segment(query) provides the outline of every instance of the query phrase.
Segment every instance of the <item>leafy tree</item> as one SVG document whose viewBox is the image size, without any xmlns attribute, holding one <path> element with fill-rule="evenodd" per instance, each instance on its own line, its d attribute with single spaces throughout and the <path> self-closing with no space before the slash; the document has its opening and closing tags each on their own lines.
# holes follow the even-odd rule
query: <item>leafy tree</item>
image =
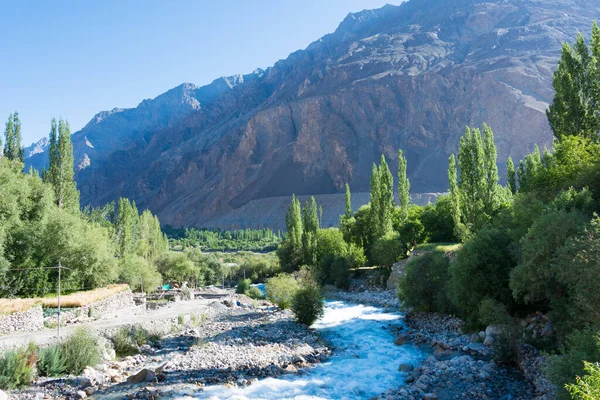
<svg viewBox="0 0 600 400">
<path fill-rule="evenodd" d="M 379 214 L 378 218 L 379 224 L 379 236 L 383 236 L 392 230 L 392 215 L 394 208 L 393 181 L 393 177 L 388 166 L 384 155 L 382 153 L 379 168 L 379 187 L 380 191 L 379 204 L 378 210 Z"/>
<path fill-rule="evenodd" d="M 121 267 L 120 280 L 128 284 L 133 291 L 145 292 L 150 293 L 157 289 L 162 284 L 162 276 L 158 271 L 155 265 L 143 258 L 135 255 L 130 255 L 121 260 Z"/>
<path fill-rule="evenodd" d="M 561 140 L 566 136 L 580 135 L 598 142 L 598 133 L 600 129 L 600 92 L 598 83 L 600 76 L 600 29 L 595 21 L 592 28 L 591 50 L 586 44 L 580 32 L 572 48 L 568 43 L 564 43 L 557 69 L 554 73 L 553 84 L 555 95 L 552 103 L 547 111 L 548 120 L 556 137 Z"/>
<path fill-rule="evenodd" d="M 436 252 L 430 252 L 419 256 L 413 257 L 407 264 L 405 268 L 405 274 L 399 279 L 397 291 L 399 299 L 406 305 L 414 308 L 418 311 L 431 312 L 450 312 L 446 286 L 448 279 L 448 270 L 449 260 L 442 253 Z"/>
<path fill-rule="evenodd" d="M 346 183 L 345 188 L 345 213 L 344 215 L 345 219 L 350 219 L 352 216 L 351 197 L 350 188 L 348 184 L 349 183 Z"/>
<path fill-rule="evenodd" d="M 478 232 L 475 236 L 468 240 L 456 254 L 456 259 L 449 267 L 449 296 L 460 315 L 466 318 L 474 326 L 478 325 L 478 312 L 481 302 L 486 299 L 492 299 L 509 306 L 513 305 L 512 293 L 509 287 L 509 276 L 516 264 L 511 253 L 512 238 L 504 227 L 486 227 Z"/>
<path fill-rule="evenodd" d="M 382 230 L 380 218 L 381 213 L 380 209 L 381 205 L 381 200 L 380 202 L 381 195 L 380 172 L 375 163 L 373 163 L 370 181 L 370 210 L 369 233 L 369 237 L 380 237 Z"/>
<path fill-rule="evenodd" d="M 266 283 L 266 295 L 268 300 L 276 304 L 281 309 L 287 309 L 291 307 L 293 299 L 296 293 L 300 288 L 298 281 L 290 274 L 278 274 L 278 275 L 269 279 Z"/>
<path fill-rule="evenodd" d="M 316 246 L 317 248 L 317 232 L 319 228 L 319 218 L 317 212 L 317 204 L 315 198 L 311 196 L 310 202 L 306 201 L 302 213 L 302 223 L 303 227 L 302 236 L 302 245 L 304 256 L 304 263 L 308 265 L 315 265 L 317 261 Z"/>
<path fill-rule="evenodd" d="M 424 234 L 428 242 L 452 242 L 457 240 L 454 234 L 453 206 L 451 196 L 440 196 L 435 202 L 424 207 L 420 220 L 424 228 Z"/>
<path fill-rule="evenodd" d="M 582 377 L 577 376 L 575 384 L 568 384 L 566 387 L 569 393 L 573 399 L 590 400 L 600 398 L 600 363 L 592 363 L 585 361 L 584 364 L 584 369 L 587 374 Z"/>
<path fill-rule="evenodd" d="M 17 112 L 13 113 L 15 114 L 10 114 L 9 118 L 6 124 L 5 135 L 5 144 L 3 154 L 7 159 L 11 160 L 17 160 L 22 162 L 24 158 L 24 154 L 21 145 L 21 123 L 18 116 Z"/>
<path fill-rule="evenodd" d="M 402 258 L 406 257 L 406 249 L 405 244 L 401 239 L 400 235 L 396 232 L 389 232 L 389 233 L 375 241 L 372 248 L 372 262 L 376 265 L 389 268 L 397 261 Z"/>
<path fill-rule="evenodd" d="M 302 261 L 303 253 L 303 244 L 302 240 L 303 236 L 303 218 L 300 201 L 292 194 L 292 200 L 288 208 L 286 215 L 286 240 L 278 247 L 277 254 L 283 268 L 288 271 L 292 271 L 298 268 Z"/>
<path fill-rule="evenodd" d="M 510 190 L 513 195 L 516 194 L 517 190 L 517 175 L 515 167 L 512 158 L 509 156 L 507 160 L 506 166 L 507 170 L 507 183 Z"/>
<path fill-rule="evenodd" d="M 401 219 L 403 220 L 407 218 L 408 214 L 408 208 L 410 200 L 410 183 L 407 177 L 407 161 L 403 154 L 402 150 L 398 150 L 398 194 L 399 202 L 401 213 Z"/>
<path fill-rule="evenodd" d="M 182 282 L 186 281 L 195 283 L 198 279 L 200 270 L 195 266 L 193 262 L 189 260 L 185 253 L 175 252 L 167 252 L 158 257 L 156 261 L 157 268 L 161 275 L 167 279 Z"/>
</svg>

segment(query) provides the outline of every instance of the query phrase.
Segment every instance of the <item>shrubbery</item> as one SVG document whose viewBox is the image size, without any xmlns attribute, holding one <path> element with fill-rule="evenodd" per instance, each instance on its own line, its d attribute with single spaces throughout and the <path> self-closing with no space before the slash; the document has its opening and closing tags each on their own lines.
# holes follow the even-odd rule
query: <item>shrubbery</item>
<svg viewBox="0 0 600 400">
<path fill-rule="evenodd" d="M 263 294 L 260 289 L 255 286 L 251 286 L 245 293 L 245 295 L 255 300 L 264 299 L 265 296 Z"/>
<path fill-rule="evenodd" d="M 308 326 L 312 325 L 315 321 L 323 315 L 324 311 L 323 296 L 319 287 L 313 284 L 306 284 L 295 293 L 292 302 L 292 307 L 291 307 L 297 321 Z"/>
<path fill-rule="evenodd" d="M 62 355 L 61 346 L 59 345 L 50 345 L 52 346 L 38 349 L 38 361 L 37 366 L 38 372 L 41 376 L 54 377 L 60 376 L 66 372 L 66 366 L 65 361 Z"/>
<path fill-rule="evenodd" d="M 575 384 L 568 384 L 567 389 L 572 398 L 576 400 L 581 400 L 600 399 L 600 364 L 596 363 L 584 362 L 584 367 L 586 374 L 582 377 L 577 376 Z"/>
<path fill-rule="evenodd" d="M 61 345 L 61 349 L 62 357 L 65 362 L 66 372 L 74 374 L 80 374 L 86 366 L 92 366 L 97 364 L 101 358 L 101 353 L 97 339 L 92 332 L 82 327 L 75 330 L 72 335 L 67 338 Z"/>
<path fill-rule="evenodd" d="M 398 283 L 398 297 L 406 305 L 412 307 L 418 311 L 433 312 L 449 312 L 449 301 L 447 297 L 448 266 L 449 264 L 448 258 L 441 253 L 437 252 L 429 252 L 419 256 L 417 256 L 409 260 L 405 268 L 405 273 L 400 279 Z"/>
<path fill-rule="evenodd" d="M 34 377 L 34 369 L 36 361 L 36 352 L 34 344 L 29 346 L 20 348 L 16 350 L 8 350 L 0 355 L 0 389 L 15 389 L 32 384 Z"/>
<path fill-rule="evenodd" d="M 276 304 L 281 309 L 286 309 L 291 307 L 294 296 L 299 289 L 299 282 L 291 275 L 282 273 L 266 281 L 266 295 L 268 300 Z"/>
<path fill-rule="evenodd" d="M 245 294 L 251 286 L 251 282 L 252 283 L 250 279 L 244 279 L 239 281 L 236 287 L 236 293 L 241 294 Z"/>
</svg>

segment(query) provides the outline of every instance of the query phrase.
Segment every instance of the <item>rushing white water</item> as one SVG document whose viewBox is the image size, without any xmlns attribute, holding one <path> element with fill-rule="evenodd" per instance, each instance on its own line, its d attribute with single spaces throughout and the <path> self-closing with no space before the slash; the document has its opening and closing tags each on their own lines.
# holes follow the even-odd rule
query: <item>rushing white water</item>
<svg viewBox="0 0 600 400">
<path fill-rule="evenodd" d="M 261 380 L 245 388 L 227 388 L 223 386 L 210 386 L 193 397 L 237 400 L 254 399 L 347 399 L 368 398 L 379 395 L 388 389 L 400 387 L 404 382 L 405 374 L 398 372 L 399 363 L 417 363 L 424 358 L 425 354 L 415 347 L 409 345 L 399 346 L 394 345 L 389 329 L 384 329 L 389 322 L 402 323 L 402 314 L 381 308 L 346 303 L 339 301 L 327 301 L 324 316 L 313 325 L 333 347 L 333 352 L 328 361 L 308 369 L 305 375 L 289 375 Z"/>
</svg>

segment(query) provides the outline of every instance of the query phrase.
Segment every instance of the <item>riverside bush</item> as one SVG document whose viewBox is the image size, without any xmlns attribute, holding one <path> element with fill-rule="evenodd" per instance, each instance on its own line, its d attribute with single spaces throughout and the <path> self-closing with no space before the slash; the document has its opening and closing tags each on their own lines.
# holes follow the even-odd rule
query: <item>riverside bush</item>
<svg viewBox="0 0 600 400">
<path fill-rule="evenodd" d="M 324 307 L 323 303 L 324 299 L 320 288 L 316 285 L 306 285 L 298 290 L 294 295 L 291 308 L 298 322 L 299 322 L 308 326 L 312 325 L 317 319 L 323 315 L 324 311 Z"/>
<path fill-rule="evenodd" d="M 249 279 L 243 279 L 238 282 L 236 289 L 236 293 L 241 294 L 245 294 L 251 286 L 251 280 Z"/>
<path fill-rule="evenodd" d="M 413 258 L 406 264 L 405 274 L 399 279 L 397 291 L 399 299 L 407 305 L 414 308 L 419 311 L 432 312 L 447 312 L 449 303 L 447 296 L 446 283 L 448 279 L 448 269 L 449 261 L 442 253 L 436 252 L 430 252 Z"/>
<path fill-rule="evenodd" d="M 285 309 L 290 308 L 294 296 L 299 289 L 299 285 L 296 279 L 292 275 L 283 273 L 269 279 L 266 283 L 266 291 L 267 299 L 277 305 L 281 309 Z"/>
<path fill-rule="evenodd" d="M 73 374 L 80 374 L 86 366 L 94 366 L 101 360 L 101 354 L 97 339 L 92 332 L 85 328 L 81 327 L 74 331 L 61 345 L 61 352 L 65 362 L 66 372 Z"/>
<path fill-rule="evenodd" d="M 256 300 L 260 299 L 264 299 L 264 296 L 262 292 L 257 287 L 253 286 L 251 286 L 245 293 L 245 295 L 251 298 Z"/>
<path fill-rule="evenodd" d="M 576 378 L 576 383 L 567 385 L 567 389 L 572 398 L 576 400 L 600 399 L 600 363 L 594 363 L 584 362 L 584 368 L 586 372 L 586 376 Z"/>
<path fill-rule="evenodd" d="M 54 377 L 60 376 L 66 372 L 66 367 L 64 358 L 63 358 L 60 345 L 51 345 L 51 346 L 39 349 L 38 352 L 38 361 L 37 366 L 38 372 L 41 376 Z"/>
<path fill-rule="evenodd" d="M 34 374 L 34 368 L 36 360 L 36 355 L 35 346 L 30 344 L 29 346 L 20 348 L 15 350 L 7 350 L 4 354 L 0 355 L 0 389 L 15 389 L 29 385 L 33 382 Z"/>
</svg>

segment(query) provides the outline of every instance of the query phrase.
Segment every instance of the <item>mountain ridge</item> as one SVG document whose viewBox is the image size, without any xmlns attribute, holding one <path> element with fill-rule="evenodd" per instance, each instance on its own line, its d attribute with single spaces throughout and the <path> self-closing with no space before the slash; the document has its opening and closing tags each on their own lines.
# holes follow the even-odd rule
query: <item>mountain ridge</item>
<svg viewBox="0 0 600 400">
<path fill-rule="evenodd" d="M 544 112 L 552 97 L 552 75 L 563 41 L 572 41 L 578 30 L 587 32 L 592 24 L 588 15 L 600 12 L 599 1 L 549 0 L 456 1 L 438 0 L 411 0 L 400 5 L 349 14 L 334 31 L 266 69 L 216 80 L 201 88 L 183 84 L 135 108 L 139 126 L 123 121 L 124 110 L 108 116 L 95 125 L 74 134 L 75 162 L 83 168 L 76 174 L 83 202 L 98 205 L 125 195 L 136 200 L 139 206 L 153 210 L 163 222 L 176 226 L 200 226 L 253 200 L 280 196 L 339 193 L 347 181 L 357 191 L 367 191 L 371 164 L 384 152 L 394 169 L 397 149 L 402 147 L 408 159 L 408 172 L 415 192 L 441 192 L 446 190 L 445 170 L 449 153 L 456 151 L 465 125 L 478 126 L 487 121 L 496 133 L 500 166 L 509 154 L 518 160 L 536 144 L 550 146 L 552 137 Z M 171 102 L 161 96 L 175 93 Z M 80 164 L 86 154 L 90 162 Z"/>
</svg>

